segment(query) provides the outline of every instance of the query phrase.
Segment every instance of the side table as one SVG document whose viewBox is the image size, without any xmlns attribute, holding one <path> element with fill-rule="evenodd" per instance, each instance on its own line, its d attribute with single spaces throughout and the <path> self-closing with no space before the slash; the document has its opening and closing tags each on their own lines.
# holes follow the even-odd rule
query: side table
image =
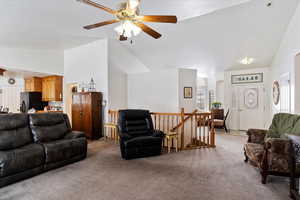
<svg viewBox="0 0 300 200">
<path fill-rule="evenodd" d="M 175 143 L 175 149 L 177 153 L 178 151 L 178 133 L 176 132 L 168 132 L 165 137 L 167 141 L 168 151 L 169 154 L 171 151 L 172 141 L 176 142 Z"/>
</svg>

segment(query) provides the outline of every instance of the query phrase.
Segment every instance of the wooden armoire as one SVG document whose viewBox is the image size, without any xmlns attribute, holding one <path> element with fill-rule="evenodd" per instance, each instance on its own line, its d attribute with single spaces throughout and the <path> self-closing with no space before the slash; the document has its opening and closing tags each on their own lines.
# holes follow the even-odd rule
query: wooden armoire
<svg viewBox="0 0 300 200">
<path fill-rule="evenodd" d="M 81 131 L 85 133 L 87 138 L 92 139 L 98 139 L 104 135 L 102 133 L 103 129 L 103 125 L 102 98 L 102 93 L 98 92 L 82 92 L 80 93 L 73 93 L 72 112 L 72 126 L 74 131 Z"/>
</svg>

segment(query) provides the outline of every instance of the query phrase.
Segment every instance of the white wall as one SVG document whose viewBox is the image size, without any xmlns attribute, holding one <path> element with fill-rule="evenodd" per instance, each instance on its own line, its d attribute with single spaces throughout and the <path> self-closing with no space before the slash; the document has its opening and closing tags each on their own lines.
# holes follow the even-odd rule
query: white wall
<svg viewBox="0 0 300 200">
<path fill-rule="evenodd" d="M 197 79 L 197 70 L 189 69 L 179 69 L 179 83 L 178 81 L 179 87 L 178 86 L 179 92 L 179 97 L 178 95 L 179 101 L 179 108 L 184 108 L 185 110 L 185 112 L 193 112 L 196 108 L 196 99 Z M 184 96 L 184 87 L 192 87 L 193 91 L 193 98 L 189 99 L 185 99 Z"/>
<path fill-rule="evenodd" d="M 134 74 L 138 73 L 149 72 L 149 71 L 148 67 L 143 64 L 135 55 L 133 55 L 129 48 L 125 48 L 119 41 L 110 39 L 108 41 L 108 50 L 109 62 L 117 66 L 123 71 L 129 74 Z"/>
<path fill-rule="evenodd" d="M 38 72 L 45 73 L 62 75 L 64 71 L 64 56 L 63 51 L 44 50 L 30 49 L 3 48 L 0 48 L 0 66 L 7 69 L 16 69 L 20 70 Z"/>
<path fill-rule="evenodd" d="M 271 85 L 274 80 L 279 80 L 281 75 L 288 73 L 292 74 L 291 79 L 291 112 L 299 114 L 300 112 L 300 71 L 300 66 L 297 66 L 297 70 L 295 70 L 295 57 L 300 51 L 300 5 L 299 5 L 295 12 L 293 17 L 290 22 L 286 32 L 283 38 L 279 49 L 273 61 L 271 68 L 271 80 L 269 84 Z M 272 103 L 273 107 L 272 108 L 272 112 L 270 118 L 272 118 L 273 114 L 277 112 L 278 108 Z M 270 97 L 271 103 L 272 101 Z"/>
<path fill-rule="evenodd" d="M 217 81 L 216 84 L 216 100 L 217 102 L 221 102 L 223 107 L 224 105 L 224 93 L 225 95 L 224 91 L 225 89 L 224 80 L 220 81 Z"/>
<path fill-rule="evenodd" d="M 116 110 L 122 109 L 126 109 L 127 107 L 127 91 L 128 93 L 127 86 L 127 74 L 124 72 L 116 65 L 110 61 L 109 64 L 109 109 Z"/>
<path fill-rule="evenodd" d="M 97 91 L 102 92 L 104 96 L 104 100 L 108 100 L 108 65 L 107 44 L 107 40 L 99 40 L 94 42 L 78 47 L 66 50 L 65 49 L 64 56 L 64 81 L 65 85 L 69 83 L 81 83 L 83 82 L 88 84 L 92 77 L 96 84 Z"/>
<path fill-rule="evenodd" d="M 136 74 L 128 74 L 128 107 L 134 109 L 148 109 L 154 112 L 179 112 L 178 89 L 178 80 L 179 78 L 177 69 L 171 70 L 165 70 L 153 71 L 144 73 Z"/>
</svg>

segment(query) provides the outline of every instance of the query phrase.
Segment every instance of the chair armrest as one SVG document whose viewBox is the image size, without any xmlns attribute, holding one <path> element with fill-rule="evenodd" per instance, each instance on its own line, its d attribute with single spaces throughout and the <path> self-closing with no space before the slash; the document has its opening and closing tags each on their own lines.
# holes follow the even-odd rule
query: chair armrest
<svg viewBox="0 0 300 200">
<path fill-rule="evenodd" d="M 269 153 L 274 153 L 282 155 L 286 155 L 287 156 L 289 155 L 290 141 L 288 139 L 274 138 L 268 138 L 265 142 L 265 149 L 267 149 Z"/>
<path fill-rule="evenodd" d="M 251 143 L 264 144 L 265 137 L 267 133 L 267 130 L 257 129 L 250 129 L 247 131 L 248 139 L 248 143 Z"/>
<path fill-rule="evenodd" d="M 83 132 L 77 131 L 72 131 L 68 133 L 67 133 L 64 138 L 65 139 L 72 139 L 81 138 L 85 138 L 85 134 Z"/>
<path fill-rule="evenodd" d="M 128 140 L 134 137 L 132 137 L 132 136 L 125 132 L 117 132 L 119 133 L 119 137 L 123 140 Z"/>
<path fill-rule="evenodd" d="M 165 133 L 161 132 L 163 131 L 158 130 L 154 130 L 152 136 L 155 137 L 161 137 L 161 138 L 165 137 Z"/>
</svg>

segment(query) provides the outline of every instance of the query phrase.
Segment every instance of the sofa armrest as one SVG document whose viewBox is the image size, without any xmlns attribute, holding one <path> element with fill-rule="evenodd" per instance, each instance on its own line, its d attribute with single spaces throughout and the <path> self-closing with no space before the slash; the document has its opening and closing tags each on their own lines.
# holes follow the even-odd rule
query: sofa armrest
<svg viewBox="0 0 300 200">
<path fill-rule="evenodd" d="M 154 130 L 152 136 L 155 137 L 161 137 L 161 138 L 165 137 L 165 133 L 161 132 L 163 131 L 158 130 Z"/>
<path fill-rule="evenodd" d="M 72 139 L 81 138 L 85 138 L 85 134 L 83 132 L 77 131 L 72 131 L 68 133 L 67 133 L 64 138 L 65 139 Z"/>
<path fill-rule="evenodd" d="M 248 139 L 248 143 L 264 144 L 265 137 L 267 133 L 267 130 L 257 129 L 250 129 L 247 131 Z"/>
<path fill-rule="evenodd" d="M 265 142 L 265 149 L 267 149 L 269 153 L 273 153 L 277 154 L 284 155 L 288 156 L 289 154 L 290 142 L 288 139 L 272 138 L 268 138 Z"/>
</svg>

